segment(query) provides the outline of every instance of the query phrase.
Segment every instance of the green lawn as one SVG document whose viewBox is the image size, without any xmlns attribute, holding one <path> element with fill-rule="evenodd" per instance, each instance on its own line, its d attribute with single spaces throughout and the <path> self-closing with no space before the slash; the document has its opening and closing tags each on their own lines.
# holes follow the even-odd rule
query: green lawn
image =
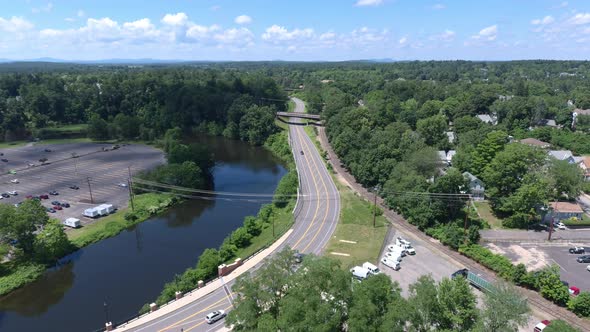
<svg viewBox="0 0 590 332">
<path fill-rule="evenodd" d="M 502 223 L 502 219 L 497 218 L 493 213 L 490 206 L 488 202 L 473 202 L 476 207 L 482 219 L 486 221 L 489 224 L 492 229 L 499 229 L 503 228 Z"/>
<path fill-rule="evenodd" d="M 290 112 L 294 112 L 295 108 L 295 103 L 291 100 L 289 100 L 287 104 L 288 108 L 287 111 Z"/>
<path fill-rule="evenodd" d="M 37 145 L 58 144 L 79 143 L 91 143 L 95 142 L 93 141 L 89 138 L 64 138 L 62 139 L 48 139 L 42 140 L 36 143 Z"/>
<path fill-rule="evenodd" d="M 25 145 L 30 142 L 26 141 L 12 141 L 10 142 L 0 142 L 0 148 L 11 148 L 20 147 Z"/>
</svg>

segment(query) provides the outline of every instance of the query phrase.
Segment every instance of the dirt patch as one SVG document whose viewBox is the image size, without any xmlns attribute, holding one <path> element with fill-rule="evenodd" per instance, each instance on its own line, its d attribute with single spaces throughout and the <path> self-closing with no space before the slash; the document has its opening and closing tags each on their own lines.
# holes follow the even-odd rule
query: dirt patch
<svg viewBox="0 0 590 332">
<path fill-rule="evenodd" d="M 523 248 L 522 246 L 513 244 L 506 247 L 501 247 L 497 245 L 491 243 L 486 246 L 494 253 L 503 255 L 510 259 L 513 263 L 518 264 L 523 263 L 527 268 L 527 270 L 536 270 L 544 267 L 548 265 L 549 258 L 546 253 L 536 248 Z"/>
</svg>

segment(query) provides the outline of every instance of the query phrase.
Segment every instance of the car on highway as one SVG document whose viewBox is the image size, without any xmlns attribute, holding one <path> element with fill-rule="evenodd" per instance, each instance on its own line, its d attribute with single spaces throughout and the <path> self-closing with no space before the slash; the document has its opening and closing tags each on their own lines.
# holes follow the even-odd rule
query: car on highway
<svg viewBox="0 0 590 332">
<path fill-rule="evenodd" d="M 50 190 L 49 195 L 55 195 L 53 196 L 58 195 L 60 194 L 56 191 L 51 191 Z"/>
<path fill-rule="evenodd" d="M 37 166 L 33 163 L 28 163 L 28 167 L 32 167 Z"/>
<path fill-rule="evenodd" d="M 388 258 L 387 257 L 383 257 L 381 260 L 381 264 L 382 263 L 386 266 L 392 268 L 392 269 L 397 271 L 398 270 L 402 267 L 401 266 L 399 262 Z"/>
<path fill-rule="evenodd" d="M 226 315 L 225 311 L 223 310 L 217 310 L 208 314 L 205 319 L 208 324 L 212 324 L 216 322 L 221 319 L 223 319 Z"/>
<path fill-rule="evenodd" d="M 125 188 L 127 187 L 127 184 L 125 183 L 118 183 L 117 186 Z"/>
<path fill-rule="evenodd" d="M 52 152 L 52 150 L 47 148 L 48 149 L 44 149 L 44 152 Z"/>
<path fill-rule="evenodd" d="M 571 247 L 573 248 L 569 248 L 569 253 L 574 254 L 584 254 L 585 252 L 585 248 L 583 247 Z"/>
<path fill-rule="evenodd" d="M 19 195 L 18 194 L 18 192 L 16 191 L 8 191 L 7 193 L 13 196 Z"/>
<path fill-rule="evenodd" d="M 80 189 L 79 186 L 75 185 L 72 185 L 68 187 L 71 189 L 76 190 Z"/>
<path fill-rule="evenodd" d="M 9 181 L 14 184 L 18 184 L 19 182 L 19 180 L 17 179 L 13 179 Z"/>
<path fill-rule="evenodd" d="M 576 259 L 578 263 L 590 263 L 590 255 L 583 255 L 585 256 L 580 256 Z"/>
</svg>

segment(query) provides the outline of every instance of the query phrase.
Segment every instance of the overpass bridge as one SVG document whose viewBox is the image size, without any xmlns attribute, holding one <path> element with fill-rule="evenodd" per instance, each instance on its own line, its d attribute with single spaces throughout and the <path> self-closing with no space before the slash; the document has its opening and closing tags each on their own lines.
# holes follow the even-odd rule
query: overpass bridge
<svg viewBox="0 0 590 332">
<path fill-rule="evenodd" d="M 290 117 L 315 120 L 320 120 L 320 115 L 310 114 L 306 113 L 286 112 L 277 112 L 276 115 L 278 117 Z"/>
</svg>

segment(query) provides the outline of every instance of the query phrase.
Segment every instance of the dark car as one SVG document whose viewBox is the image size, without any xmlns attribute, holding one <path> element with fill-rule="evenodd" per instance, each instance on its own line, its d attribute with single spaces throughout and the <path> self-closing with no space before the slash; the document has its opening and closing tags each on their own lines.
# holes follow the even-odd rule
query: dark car
<svg viewBox="0 0 590 332">
<path fill-rule="evenodd" d="M 584 256 L 580 256 L 576 259 L 578 263 L 590 263 L 590 256 L 586 255 Z"/>
<path fill-rule="evenodd" d="M 46 211 L 50 213 L 55 213 L 56 211 L 52 208 L 46 208 Z"/>
<path fill-rule="evenodd" d="M 41 198 L 39 199 L 49 199 L 49 196 L 45 194 L 43 194 L 37 197 Z"/>
<path fill-rule="evenodd" d="M 51 204 L 54 205 L 60 205 L 60 202 L 58 201 L 52 201 Z"/>
<path fill-rule="evenodd" d="M 60 194 L 56 191 L 53 191 L 49 192 L 49 195 L 58 195 Z"/>
<path fill-rule="evenodd" d="M 301 264 L 305 255 L 301 253 L 297 252 L 295 252 L 294 255 L 294 259 L 295 263 L 299 264 L 300 262 Z"/>
<path fill-rule="evenodd" d="M 1 161 L 6 162 L 8 162 L 8 159 L 3 158 L 2 160 L 1 158 Z"/>
<path fill-rule="evenodd" d="M 2 193 L 1 196 L 5 198 L 10 198 L 10 195 L 7 193 Z"/>
<path fill-rule="evenodd" d="M 569 253 L 574 254 L 581 254 L 585 253 L 585 248 L 583 247 L 571 247 L 573 248 L 569 248 Z"/>
<path fill-rule="evenodd" d="M 65 208 L 69 208 L 70 206 L 70 204 L 66 202 L 61 202 L 59 205 Z"/>
<path fill-rule="evenodd" d="M 43 151 L 48 152 L 52 152 L 52 150 L 50 149 L 46 149 Z"/>
<path fill-rule="evenodd" d="M 464 269 L 458 270 L 451 274 L 451 278 L 453 279 L 460 276 L 466 278 L 468 274 L 469 270 L 465 268 Z"/>
<path fill-rule="evenodd" d="M 300 154 L 303 155 L 304 155 L 304 153 L 301 149 Z"/>
<path fill-rule="evenodd" d="M 68 188 L 75 190 L 78 190 L 80 188 L 76 185 L 73 185 Z"/>
</svg>

